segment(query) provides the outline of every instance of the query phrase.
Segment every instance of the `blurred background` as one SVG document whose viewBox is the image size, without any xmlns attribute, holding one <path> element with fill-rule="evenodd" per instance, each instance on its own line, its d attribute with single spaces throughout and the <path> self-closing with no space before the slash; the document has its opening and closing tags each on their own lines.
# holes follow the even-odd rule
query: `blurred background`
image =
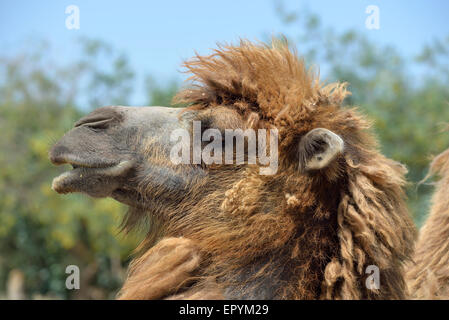
<svg viewBox="0 0 449 320">
<path fill-rule="evenodd" d="M 64 170 L 51 165 L 46 156 L 49 148 L 79 117 L 97 107 L 108 105 L 171 105 L 171 99 L 187 76 L 181 72 L 181 63 L 196 53 L 207 54 L 218 42 L 236 43 L 240 38 L 267 41 L 283 34 L 311 66 L 319 67 L 321 78 L 327 81 L 348 81 L 353 94 L 345 103 L 358 106 L 371 118 L 383 152 L 390 157 L 407 165 L 409 169 L 407 189 L 410 209 L 418 226 L 425 220 L 432 189 L 431 181 L 417 185 L 426 174 L 430 158 L 449 147 L 449 134 L 444 132 L 449 120 L 449 2 L 443 0 L 421 1 L 348 1 L 286 1 L 133 1 L 53 1 L 49 0 L 33 1 L 18 0 L 0 2 L 0 299 L 16 298 L 39 299 L 113 299 L 121 284 L 133 250 L 141 238 L 138 233 L 126 236 L 118 232 L 126 208 L 111 199 L 93 200 L 78 194 L 61 196 L 51 190 L 51 180 Z M 81 272 L 80 290 L 66 290 L 66 265 L 78 265 Z"/>
</svg>

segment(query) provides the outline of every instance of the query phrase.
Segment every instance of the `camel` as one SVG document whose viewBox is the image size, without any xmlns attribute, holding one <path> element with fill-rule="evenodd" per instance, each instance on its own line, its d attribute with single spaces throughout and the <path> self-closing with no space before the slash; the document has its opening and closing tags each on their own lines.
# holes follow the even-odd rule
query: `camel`
<svg viewBox="0 0 449 320">
<path fill-rule="evenodd" d="M 124 299 L 406 299 L 405 265 L 410 261 L 416 232 L 404 201 L 405 167 L 381 154 L 369 121 L 354 107 L 343 107 L 343 100 L 349 93 L 344 83 L 323 84 L 287 44 L 266 45 L 242 41 L 237 45 L 222 45 L 209 56 L 197 56 L 185 63 L 192 85 L 179 92 L 175 100 L 188 104 L 186 108 L 110 106 L 97 109 L 81 119 L 50 149 L 49 158 L 53 164 L 71 164 L 73 169 L 54 179 L 52 187 L 58 193 L 81 192 L 94 197 L 111 197 L 129 206 L 123 228 L 128 231 L 145 221 L 148 235 L 139 248 L 140 255 L 131 263 L 128 276 L 118 297 Z M 171 140 L 173 131 L 183 129 L 192 134 L 193 121 L 200 121 L 202 132 L 214 128 L 220 130 L 277 130 L 278 171 L 260 175 L 261 162 L 232 164 L 221 163 L 175 164 L 170 158 L 173 146 L 180 141 Z M 375 282 L 376 269 L 379 281 Z"/>
<path fill-rule="evenodd" d="M 429 215 L 425 223 L 421 229 L 413 257 L 413 262 L 407 270 L 407 282 L 409 286 L 410 297 L 417 299 L 449 299 L 449 214 L 449 199 L 448 195 L 449 183 L 449 149 L 435 157 L 431 165 L 429 175 L 439 174 L 441 177 L 436 185 L 436 189 L 432 199 L 432 204 Z"/>
</svg>

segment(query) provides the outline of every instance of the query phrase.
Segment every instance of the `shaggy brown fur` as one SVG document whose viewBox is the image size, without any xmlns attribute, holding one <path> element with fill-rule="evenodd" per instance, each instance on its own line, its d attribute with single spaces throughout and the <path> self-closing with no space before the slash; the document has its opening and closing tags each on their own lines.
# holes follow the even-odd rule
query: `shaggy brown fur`
<svg viewBox="0 0 449 320">
<path fill-rule="evenodd" d="M 415 230 L 406 208 L 403 191 L 405 167 L 381 155 L 369 124 L 355 108 L 342 108 L 342 101 L 348 94 L 344 84 L 322 85 L 314 74 L 306 69 L 303 62 L 286 45 L 276 44 L 272 47 L 243 42 L 238 46 L 222 46 L 209 56 L 198 56 L 184 65 L 192 75 L 193 86 L 178 94 L 178 101 L 190 104 L 190 109 L 202 112 L 225 109 L 231 114 L 235 113 L 247 128 L 277 128 L 279 132 L 279 171 L 273 176 L 260 175 L 256 165 L 228 169 L 221 165 L 209 168 L 213 184 L 219 186 L 218 191 L 198 180 L 198 186 L 189 192 L 189 199 L 182 203 L 162 209 L 165 218 L 159 224 L 164 236 L 189 238 L 196 245 L 202 261 L 196 270 L 180 282 L 181 286 L 189 284 L 190 292 L 210 292 L 209 288 L 220 289 L 225 298 L 324 299 L 402 299 L 406 288 L 403 267 L 411 253 Z M 325 128 L 337 134 L 344 140 L 345 150 L 326 169 L 311 171 L 304 171 L 310 145 L 300 143 L 303 137 L 314 128 Z M 151 282 L 159 276 L 151 267 L 145 268 L 153 258 L 150 251 L 132 264 L 129 278 L 122 291 L 122 298 L 163 297 Z M 380 290 L 368 290 L 365 285 L 367 265 L 377 265 L 380 270 Z M 177 273 L 185 272 L 168 258 L 167 263 L 159 269 Z M 134 210 L 128 220 L 134 222 L 146 212 Z M 153 193 L 142 184 L 140 192 L 149 195 Z M 181 249 L 179 253 L 181 263 L 187 254 Z M 196 263 L 185 267 L 189 272 Z M 167 280 L 166 286 L 171 287 L 171 280 Z"/>
<path fill-rule="evenodd" d="M 437 174 L 441 177 L 436 186 L 436 191 L 432 200 L 432 205 L 428 219 L 421 229 L 414 256 L 414 263 L 409 270 L 407 275 L 411 297 L 419 299 L 449 299 L 449 194 L 449 149 L 434 159 L 431 165 L 430 174 Z"/>
<path fill-rule="evenodd" d="M 179 289 L 178 285 L 184 281 L 187 275 L 199 266 L 200 258 L 197 248 L 191 240 L 180 238 L 167 238 L 162 240 L 154 247 L 149 250 L 139 258 L 133 261 L 130 268 L 133 271 L 128 274 L 128 278 L 122 289 L 121 299 L 155 299 L 163 297 Z"/>
</svg>

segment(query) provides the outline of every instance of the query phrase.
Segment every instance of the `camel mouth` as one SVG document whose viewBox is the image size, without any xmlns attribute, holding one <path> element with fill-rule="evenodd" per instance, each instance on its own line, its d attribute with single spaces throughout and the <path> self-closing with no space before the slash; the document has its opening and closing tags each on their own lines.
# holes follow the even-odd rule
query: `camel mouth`
<svg viewBox="0 0 449 320">
<path fill-rule="evenodd" d="M 63 194 L 77 192 L 83 192 L 95 197 L 105 197 L 110 195 L 119 185 L 120 178 L 124 176 L 133 166 L 133 161 L 129 160 L 125 160 L 113 165 L 92 166 L 91 164 L 83 164 L 77 161 L 75 163 L 67 162 L 64 163 L 72 165 L 72 170 L 67 171 L 54 178 L 52 184 L 52 189 L 58 193 Z"/>
<path fill-rule="evenodd" d="M 107 159 L 101 159 L 87 160 L 82 158 L 75 154 L 71 154 L 55 152 L 51 149 L 49 156 L 51 163 L 57 166 L 67 164 L 71 165 L 74 169 L 79 167 L 90 168 L 105 168 L 114 166 L 118 164 L 118 161 L 114 161 Z"/>
</svg>

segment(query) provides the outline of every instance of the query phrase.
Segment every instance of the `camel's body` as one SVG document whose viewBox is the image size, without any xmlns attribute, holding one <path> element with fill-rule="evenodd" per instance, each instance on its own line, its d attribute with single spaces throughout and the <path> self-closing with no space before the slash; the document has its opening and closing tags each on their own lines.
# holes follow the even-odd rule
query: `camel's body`
<svg viewBox="0 0 449 320">
<path fill-rule="evenodd" d="M 436 157 L 431 166 L 431 173 L 436 173 L 440 175 L 440 179 L 437 184 L 435 193 L 432 200 L 432 205 L 429 216 L 421 230 L 413 258 L 414 262 L 407 273 L 407 278 L 410 294 L 412 298 L 425 299 L 449 299 L 449 149 Z"/>
<path fill-rule="evenodd" d="M 410 260 L 416 231 L 404 203 L 404 167 L 380 154 L 367 122 L 356 110 L 342 107 L 342 101 L 348 93 L 343 85 L 335 84 L 323 86 L 285 45 L 271 48 L 244 43 L 238 46 L 221 48 L 212 56 L 196 58 L 186 64 L 197 86 L 180 92 L 178 99 L 191 105 L 184 110 L 116 107 L 100 108 L 79 121 L 76 126 L 53 147 L 50 156 L 53 162 L 75 164 L 75 170 L 54 179 L 53 188 L 59 192 L 84 192 L 94 196 L 110 196 L 131 206 L 126 225 L 129 229 L 145 217 L 152 220 L 148 238 L 141 246 L 143 254 L 132 263 L 129 276 L 120 294 L 123 299 L 185 298 L 292 299 L 402 299 L 407 297 L 403 266 Z M 205 128 L 231 129 L 277 129 L 279 133 L 279 169 L 271 175 L 260 175 L 260 164 L 224 165 L 174 165 L 170 160 L 170 133 L 179 128 L 192 129 L 192 121 L 201 121 Z M 366 284 L 373 267 L 379 271 L 380 288 Z"/>
</svg>

